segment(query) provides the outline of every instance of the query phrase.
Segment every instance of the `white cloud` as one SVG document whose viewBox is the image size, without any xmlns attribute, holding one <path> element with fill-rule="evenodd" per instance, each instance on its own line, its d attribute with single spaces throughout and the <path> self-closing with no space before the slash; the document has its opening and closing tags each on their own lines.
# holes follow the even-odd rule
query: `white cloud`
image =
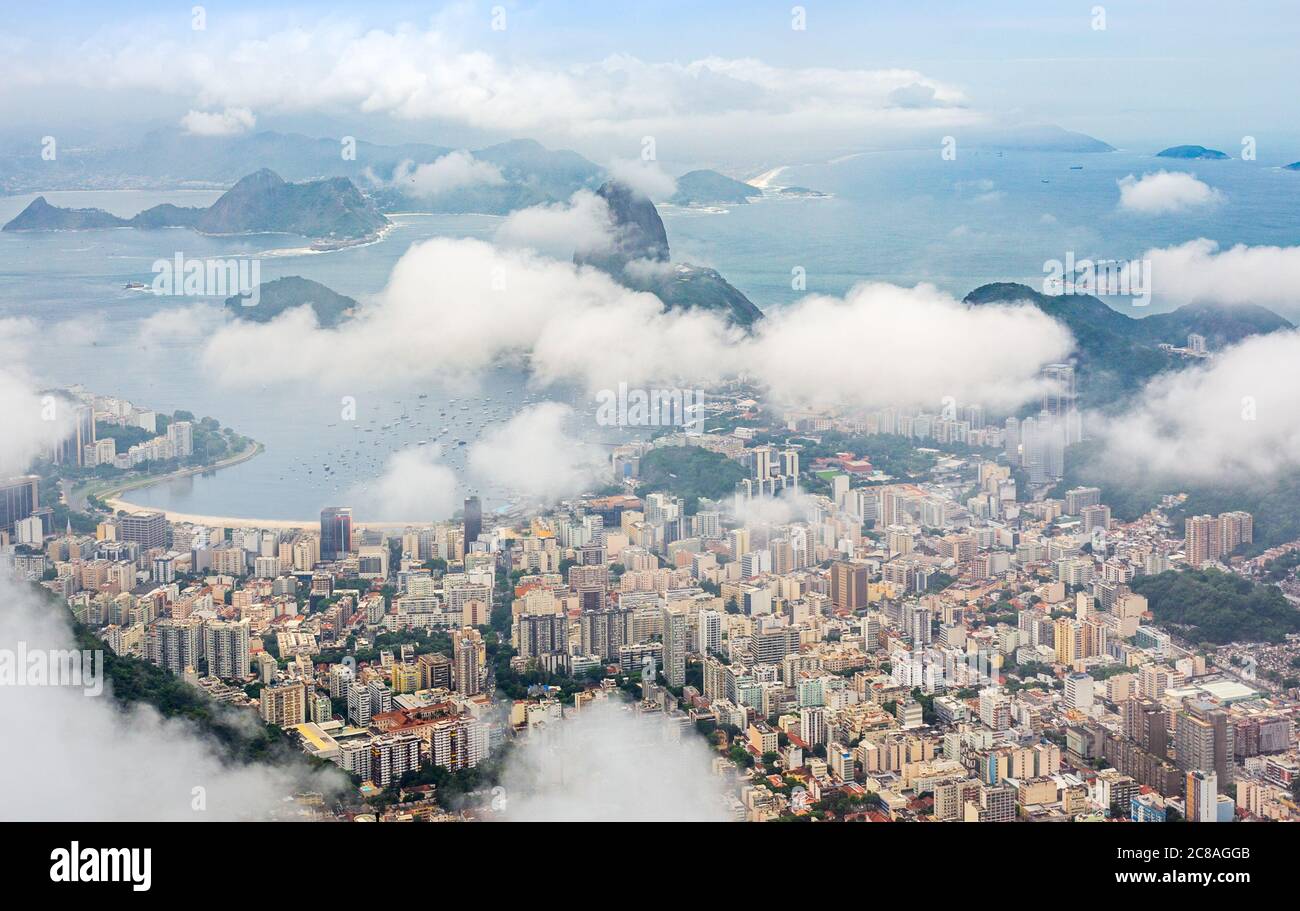
<svg viewBox="0 0 1300 911">
<path fill-rule="evenodd" d="M 676 180 L 662 169 L 657 161 L 647 161 L 639 159 L 613 159 L 607 169 L 612 177 L 638 193 L 655 201 L 661 201 L 673 195 L 676 190 Z"/>
<path fill-rule="evenodd" d="M 1224 199 L 1223 194 L 1190 174 L 1182 172 L 1161 172 L 1144 174 L 1140 179 L 1131 174 L 1119 180 L 1120 194 L 1119 208 L 1132 212 L 1149 215 L 1178 213 L 1221 203 Z"/>
<path fill-rule="evenodd" d="M 29 319 L 0 319 L 0 423 L 4 428 L 0 435 L 0 478 L 24 473 L 36 457 L 48 454 L 52 447 L 70 433 L 73 427 L 72 414 L 64 397 L 40 392 L 23 362 L 36 326 Z"/>
<path fill-rule="evenodd" d="M 1300 466 L 1300 330 L 1252 337 L 1222 352 L 1208 364 L 1159 376 L 1150 381 L 1130 409 L 1116 418 L 1098 417 L 1089 421 L 1089 430 L 1101 439 L 1106 471 L 1121 475 L 1146 475 L 1176 479 L 1252 481 Z"/>
<path fill-rule="evenodd" d="M 225 137 L 239 135 L 252 129 L 257 121 L 255 116 L 248 108 L 227 108 L 223 111 L 209 112 L 190 110 L 181 120 L 181 124 L 187 133 L 200 136 Z"/>
<path fill-rule="evenodd" d="M 352 499 L 373 504 L 376 514 L 389 521 L 430 522 L 447 520 L 460 505 L 459 482 L 453 470 L 441 462 L 441 448 L 436 445 L 399 450 L 388 457 L 382 475 L 367 489 L 356 489 L 350 495 Z"/>
<path fill-rule="evenodd" d="M 565 203 L 545 204 L 518 210 L 510 214 L 496 230 L 495 241 L 505 246 L 527 248 L 559 258 L 569 258 L 575 253 L 596 253 L 612 249 L 615 237 L 610 211 L 604 199 L 589 190 L 579 190 Z"/>
<path fill-rule="evenodd" d="M 572 419 L 573 411 L 569 406 L 554 402 L 544 402 L 519 412 L 503 425 L 488 430 L 470 449 L 468 462 L 471 473 L 482 483 L 499 485 L 524 495 L 550 501 L 582 493 L 596 482 L 605 464 L 605 457 L 599 448 L 582 442 L 567 431 L 566 426 Z"/>
<path fill-rule="evenodd" d="M 728 498 L 723 505 L 728 513 L 738 520 L 751 527 L 762 525 L 780 526 L 802 521 L 814 521 L 818 504 L 811 495 L 792 491 L 786 491 L 775 497 L 761 497 L 741 501 L 739 510 L 735 498 Z"/>
<path fill-rule="evenodd" d="M 145 704 L 120 712 L 106 688 L 98 695 L 88 695 L 79 687 L 2 685 L 0 689 L 0 722 L 7 731 L 40 732 L 26 738 L 22 749 L 0 750 L 0 771 L 11 784 L 0 807 L 0 818 L 7 820 L 86 821 L 219 821 L 258 818 L 281 807 L 283 799 L 304 790 L 332 792 L 347 785 L 341 774 L 332 769 L 310 774 L 304 765 L 228 765 L 216 744 L 185 722 L 165 719 Z M 0 576 L 0 642 L 6 650 L 26 646 L 29 656 L 37 650 L 69 649 L 75 646 L 66 613 L 39 602 L 27 586 Z M 202 788 L 206 809 L 194 810 L 195 788 Z M 213 705 L 217 714 L 233 711 Z"/>
<path fill-rule="evenodd" d="M 696 386 L 744 373 L 770 385 L 773 400 L 791 404 L 933 404 L 948 395 L 992 407 L 1009 407 L 1036 396 L 1038 367 L 1066 356 L 1073 345 L 1067 329 L 1032 306 L 968 306 L 926 284 L 909 289 L 875 282 L 854 287 L 844 299 L 814 295 L 770 312 L 749 337 L 710 310 L 664 310 L 657 296 L 630 291 L 597 270 L 475 240 L 436 239 L 412 246 L 397 264 L 386 288 L 343 329 L 321 329 L 307 307 L 291 311 L 266 324 L 230 323 L 216 332 L 204 350 L 202 364 L 213 376 L 230 385 L 291 381 L 347 384 L 331 366 L 345 349 L 355 370 L 394 384 L 481 372 L 503 358 L 523 359 L 540 385 L 574 380 L 589 390 L 617 388 L 618 383 Z"/>
<path fill-rule="evenodd" d="M 675 155 L 739 137 L 779 138 L 788 149 L 806 148 L 815 138 L 826 144 L 860 143 L 866 130 L 875 138 L 891 129 L 915 134 L 987 121 L 967 107 L 963 92 L 915 70 L 772 66 L 756 59 L 708 57 L 688 62 L 651 62 L 620 54 L 561 68 L 467 48 L 443 31 L 409 26 L 369 29 L 328 19 L 305 29 L 267 27 L 196 32 L 181 39 L 142 24 L 125 37 L 116 29 L 59 49 L 46 46 L 13 64 L 24 85 L 69 84 L 164 93 L 189 99 L 197 125 L 224 128 L 232 111 L 297 112 L 308 110 L 388 114 L 397 119 L 438 121 L 503 132 L 602 139 L 605 147 L 628 154 L 628 137 L 654 136 Z"/>
<path fill-rule="evenodd" d="M 861 283 L 842 298 L 813 295 L 767 314 L 745 359 L 747 367 L 770 385 L 772 400 L 794 404 L 842 404 L 868 406 L 901 404 L 933 405 L 947 395 L 993 408 L 1013 407 L 1041 392 L 1037 373 L 1042 364 L 1064 359 L 1074 345 L 1068 329 L 1033 306 L 970 306 L 924 283 L 911 289 L 882 283 Z"/>
<path fill-rule="evenodd" d="M 1300 313 L 1300 246 L 1285 247 L 1236 245 L 1223 251 L 1217 242 L 1202 237 L 1177 246 L 1150 249 L 1143 254 L 1144 259 L 1150 260 L 1153 290 L 1160 301 L 1178 305 L 1200 302 L 1232 304 L 1255 304 L 1276 309 L 1293 317 Z"/>
<path fill-rule="evenodd" d="M 137 326 L 135 344 L 141 348 L 164 347 L 201 341 L 207 337 L 229 318 L 223 306 L 207 303 L 197 303 L 189 306 L 157 311 L 140 320 Z"/>
<path fill-rule="evenodd" d="M 449 192 L 475 186 L 492 186 L 504 183 L 504 176 L 494 163 L 476 160 L 468 151 L 453 151 L 432 162 L 414 166 L 410 160 L 398 166 L 389 184 L 413 196 L 424 198 L 433 198 Z"/>
<path fill-rule="evenodd" d="M 597 702 L 557 723 L 531 733 L 526 743 L 512 753 L 503 774 L 506 820 L 520 821 L 724 821 L 728 819 L 721 780 L 710 772 L 711 753 L 704 740 L 691 729 L 670 731 L 659 715 L 639 715 L 612 699 Z"/>
</svg>

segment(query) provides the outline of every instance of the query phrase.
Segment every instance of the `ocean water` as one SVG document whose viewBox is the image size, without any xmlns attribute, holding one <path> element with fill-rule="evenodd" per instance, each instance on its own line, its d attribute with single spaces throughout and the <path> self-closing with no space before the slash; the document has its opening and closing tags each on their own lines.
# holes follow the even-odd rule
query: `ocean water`
<svg viewBox="0 0 1300 911">
<path fill-rule="evenodd" d="M 932 283 L 958 297 L 989 281 L 1020 281 L 1040 287 L 1044 261 L 1067 256 L 1129 259 L 1149 249 L 1206 237 L 1223 244 L 1296 244 L 1295 212 L 1300 201 L 1300 173 L 1282 171 L 1275 162 L 1174 162 L 1126 152 L 1097 155 L 959 152 L 956 161 L 944 161 L 937 152 L 871 153 L 830 163 L 790 167 L 773 182 L 827 191 L 829 198 L 769 199 L 721 210 L 662 209 L 674 258 L 714 267 L 764 309 L 784 306 L 806 293 L 842 294 L 856 282 Z M 302 239 L 275 235 L 215 239 L 179 229 L 140 231 L 128 229 L 38 234 L 0 233 L 0 319 L 27 317 L 40 327 L 24 359 L 43 384 L 80 385 L 162 411 L 185 409 L 212 417 L 267 445 L 263 455 L 228 469 L 131 492 L 130 501 L 180 512 L 271 519 L 310 519 L 325 505 L 350 502 L 362 522 L 420 517 L 380 515 L 367 486 L 393 451 L 426 440 L 475 440 L 486 422 L 505 421 L 526 398 L 542 398 L 520 370 L 502 367 L 481 378 L 476 387 L 410 388 L 399 395 L 360 383 L 358 431 L 339 419 L 338 398 L 301 390 L 266 388 L 252 392 L 224 389 L 198 367 L 203 338 L 141 335 L 148 318 L 198 301 L 123 290 L 127 281 L 151 282 L 153 261 L 183 251 L 187 257 L 262 256 L 262 280 L 300 274 L 358 299 L 380 292 L 394 264 L 411 244 L 435 236 L 491 237 L 500 219 L 484 216 L 408 215 L 381 243 L 327 253 L 304 252 Z M 1165 169 L 1192 172 L 1225 195 L 1225 202 L 1211 211 L 1160 217 L 1138 216 L 1118 210 L 1119 179 Z M 155 204 L 207 205 L 219 194 L 213 191 L 46 193 L 52 205 L 101 207 L 126 217 Z M 0 198 L 0 222 L 9 220 L 32 199 L 28 196 Z M 545 393 L 588 411 L 592 404 L 566 389 Z M 1138 316 L 1163 309 L 1159 301 L 1139 310 L 1117 298 L 1116 309 Z M 482 489 L 490 508 L 507 504 L 507 490 Z M 463 469 L 465 446 L 443 449 L 454 468 Z M 807 292 L 792 289 L 792 268 L 806 271 Z M 404 413 L 409 422 L 382 431 Z"/>
</svg>

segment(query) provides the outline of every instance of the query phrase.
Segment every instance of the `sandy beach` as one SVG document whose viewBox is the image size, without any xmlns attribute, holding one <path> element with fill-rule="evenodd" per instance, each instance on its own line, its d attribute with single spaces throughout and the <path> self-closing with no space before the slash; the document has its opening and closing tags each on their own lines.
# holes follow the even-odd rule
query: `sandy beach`
<svg viewBox="0 0 1300 911">
<path fill-rule="evenodd" d="M 780 166 L 764 172 L 746 182 L 757 188 L 764 189 L 770 188 L 775 180 L 789 167 L 787 166 Z"/>
<path fill-rule="evenodd" d="M 113 497 L 103 499 L 113 510 L 124 510 L 128 512 L 145 511 L 162 511 L 171 523 L 189 523 L 222 528 L 255 528 L 271 530 L 319 530 L 319 519 L 295 520 L 266 519 L 192 514 L 163 510 L 131 503 L 119 498 Z M 434 520 L 415 521 L 354 522 L 354 528 L 371 528 L 382 529 L 432 525 Z"/>
</svg>

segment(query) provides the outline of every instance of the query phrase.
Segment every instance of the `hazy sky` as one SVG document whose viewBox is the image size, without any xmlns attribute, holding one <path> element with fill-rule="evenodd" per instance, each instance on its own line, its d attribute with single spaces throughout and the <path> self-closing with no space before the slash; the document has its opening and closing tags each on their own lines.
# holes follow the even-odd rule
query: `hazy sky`
<svg viewBox="0 0 1300 911">
<path fill-rule="evenodd" d="M 848 147 L 893 129 L 987 122 L 1056 123 L 1131 149 L 1182 141 L 1235 148 L 1244 134 L 1280 144 L 1298 139 L 1295 92 L 1300 25 L 1294 0 L 1148 0 L 1098 3 L 1059 0 L 807 2 L 805 30 L 792 29 L 791 2 L 505 3 L 505 29 L 492 29 L 494 3 L 273 3 L 233 0 L 205 3 L 206 29 L 193 30 L 189 2 L 51 2 L 0 11 L 0 47 L 16 77 L 0 88 L 4 132 L 177 121 L 189 111 L 251 111 L 257 126 L 333 132 L 361 124 L 367 136 L 467 143 L 524 134 L 606 155 L 693 109 L 738 145 L 780 135 L 779 146 Z M 472 111 L 476 90 L 498 98 L 503 88 L 521 98 L 488 114 Z M 424 80 L 440 91 L 416 105 L 410 95 Z M 922 99 L 889 93 L 912 82 L 924 86 Z M 921 110 L 932 87 L 941 111 Z M 1096 6 L 1104 7 L 1105 29 L 1097 29 Z M 538 112 L 535 122 L 516 116 L 520 110 Z M 796 112 L 806 95 L 814 113 Z M 880 82 L 875 73 L 910 74 Z M 303 65 L 299 53 L 314 59 L 321 69 Z"/>
</svg>

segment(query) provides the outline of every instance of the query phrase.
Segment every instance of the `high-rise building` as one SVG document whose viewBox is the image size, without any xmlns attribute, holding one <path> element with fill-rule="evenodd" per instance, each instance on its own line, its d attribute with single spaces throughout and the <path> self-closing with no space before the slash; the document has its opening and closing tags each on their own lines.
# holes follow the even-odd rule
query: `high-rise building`
<svg viewBox="0 0 1300 911">
<path fill-rule="evenodd" d="M 1234 781 L 1235 731 L 1228 712 L 1209 702 L 1198 700 L 1186 700 L 1183 709 L 1176 715 L 1175 736 L 1175 751 L 1178 768 L 1188 772 L 1203 771 L 1215 773 L 1219 787 L 1226 787 Z"/>
<path fill-rule="evenodd" d="M 194 453 L 193 432 L 193 424 L 188 421 L 174 421 L 167 427 L 167 438 L 172 444 L 176 459 L 182 459 L 190 457 Z"/>
<path fill-rule="evenodd" d="M 663 640 L 663 672 L 669 687 L 682 687 L 685 683 L 685 674 L 687 643 L 687 616 L 685 611 L 676 605 L 669 605 L 662 610 Z"/>
<path fill-rule="evenodd" d="M 8 479 L 0 483 L 0 531 L 13 531 L 17 523 L 31 517 L 39 505 L 39 477 L 35 475 L 27 475 Z"/>
<path fill-rule="evenodd" d="M 321 559 L 329 561 L 342 559 L 350 552 L 352 535 L 352 511 L 350 507 L 326 507 L 320 513 L 320 549 Z"/>
<path fill-rule="evenodd" d="M 203 647 L 203 624 L 199 618 L 174 619 L 165 617 L 150 624 L 146 631 L 145 654 L 150 662 L 177 676 L 183 675 L 187 669 L 198 669 Z"/>
<path fill-rule="evenodd" d="M 209 675 L 225 679 L 243 679 L 250 675 L 249 641 L 250 621 L 246 619 L 238 621 L 211 621 L 205 627 L 205 649 Z"/>
<path fill-rule="evenodd" d="M 1207 515 L 1187 517 L 1185 521 L 1185 553 L 1187 564 L 1195 569 L 1207 562 L 1216 562 L 1222 554 L 1222 542 L 1221 525 L 1218 519 Z"/>
<path fill-rule="evenodd" d="M 307 688 L 302 682 L 275 686 L 264 686 L 260 693 L 260 708 L 261 716 L 266 723 L 285 728 L 305 723 L 307 714 Z"/>
<path fill-rule="evenodd" d="M 419 768 L 421 737 L 414 733 L 392 734 L 376 738 L 371 742 L 370 751 L 371 771 L 370 780 L 379 787 L 387 787 L 401 780 L 406 773 Z"/>
<path fill-rule="evenodd" d="M 529 660 L 551 655 L 562 655 L 568 652 L 568 618 L 563 614 L 524 614 L 519 617 L 516 626 L 516 647 L 519 657 Z"/>
<path fill-rule="evenodd" d="M 824 708 L 819 706 L 806 706 L 799 709 L 800 738 L 811 747 L 826 743 L 827 739 L 827 729 Z"/>
<path fill-rule="evenodd" d="M 434 765 L 456 770 L 474 767 L 488 755 L 488 726 L 467 714 L 435 723 L 431 737 L 431 752 Z"/>
<path fill-rule="evenodd" d="M 442 688 L 450 690 L 452 686 L 452 661 L 443 654 L 433 653 L 417 656 L 416 665 L 419 676 L 418 687 L 422 689 Z"/>
<path fill-rule="evenodd" d="M 832 604 L 836 610 L 852 612 L 867 606 L 868 573 L 865 565 L 841 561 L 837 561 L 831 565 L 831 592 Z"/>
<path fill-rule="evenodd" d="M 167 522 L 164 512 L 154 511 L 140 511 L 117 519 L 117 540 L 139 543 L 141 551 L 166 547 Z"/>
<path fill-rule="evenodd" d="M 485 667 L 485 644 L 480 633 L 475 629 L 463 628 L 452 636 L 453 652 L 454 682 L 456 691 L 467 696 L 477 695 L 482 692 L 483 674 Z"/>
<path fill-rule="evenodd" d="M 94 415 L 94 410 L 90 405 L 65 403 L 60 402 L 54 407 L 69 409 L 73 416 L 72 426 L 67 437 L 54 445 L 51 458 L 56 465 L 65 465 L 86 466 L 86 447 L 93 447 L 96 442 Z"/>
<path fill-rule="evenodd" d="M 470 551 L 473 543 L 477 541 L 482 531 L 482 509 L 481 502 L 478 496 L 471 496 L 464 501 L 464 535 L 463 540 L 466 553 Z"/>
<path fill-rule="evenodd" d="M 1101 501 L 1101 490 L 1097 487 L 1077 487 L 1066 491 L 1066 499 L 1065 512 L 1069 515 L 1081 515 L 1083 508 L 1099 505 Z"/>
<path fill-rule="evenodd" d="M 1068 364 L 1048 364 L 1041 369 L 1041 376 L 1052 384 L 1044 393 L 1042 399 L 1042 410 L 1053 416 L 1061 416 L 1074 406 L 1077 399 L 1077 393 L 1074 367 Z"/>
<path fill-rule="evenodd" d="M 1240 511 L 1222 513 L 1218 518 L 1220 526 L 1220 550 L 1222 554 L 1228 555 L 1241 545 L 1253 542 L 1253 516 L 1248 512 Z"/>
<path fill-rule="evenodd" d="M 1214 771 L 1195 770 L 1187 772 L 1185 797 L 1186 819 L 1190 822 L 1216 822 L 1218 813 L 1218 783 Z"/>
<path fill-rule="evenodd" d="M 722 615 L 717 611 L 705 609 L 700 611 L 697 617 L 697 637 L 696 650 L 702 655 L 709 655 L 721 650 L 721 633 Z"/>
<path fill-rule="evenodd" d="M 349 721 L 360 727 L 368 727 L 373 713 L 371 707 L 370 690 L 366 685 L 359 681 L 354 681 L 347 686 L 347 716 Z"/>
</svg>

